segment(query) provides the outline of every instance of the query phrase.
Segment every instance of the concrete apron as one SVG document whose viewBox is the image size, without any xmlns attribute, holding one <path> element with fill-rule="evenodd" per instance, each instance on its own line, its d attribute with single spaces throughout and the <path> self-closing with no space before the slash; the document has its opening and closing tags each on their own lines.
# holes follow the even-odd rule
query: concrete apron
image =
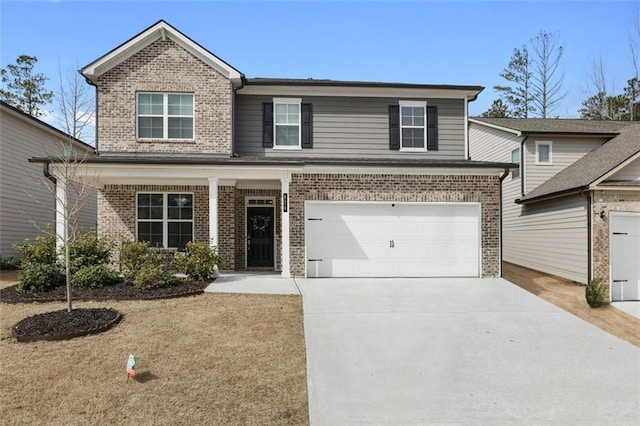
<svg viewBox="0 0 640 426">
<path fill-rule="evenodd" d="M 303 295 L 307 359 L 310 420 L 312 425 L 408 424 L 636 424 L 640 411 L 640 349 L 593 326 L 502 279 L 296 279 Z"/>
<path fill-rule="evenodd" d="M 610 305 L 628 314 L 640 319 L 640 301 L 625 301 L 623 302 L 612 302 Z"/>
<path fill-rule="evenodd" d="M 221 272 L 219 277 L 211 284 L 205 288 L 204 292 L 223 293 L 273 294 L 288 295 L 293 294 L 299 295 L 300 292 L 293 279 L 281 278 L 280 273 L 268 272 L 243 272 Z"/>
</svg>

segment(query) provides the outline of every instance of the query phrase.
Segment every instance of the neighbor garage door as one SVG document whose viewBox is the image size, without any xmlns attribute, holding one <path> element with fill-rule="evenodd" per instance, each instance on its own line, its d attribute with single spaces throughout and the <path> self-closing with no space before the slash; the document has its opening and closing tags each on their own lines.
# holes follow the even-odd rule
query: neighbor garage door
<svg viewBox="0 0 640 426">
<path fill-rule="evenodd" d="M 480 268 L 480 205 L 476 203 L 415 203 L 321 202 L 308 201 L 305 205 L 305 226 L 307 269 L 307 277 L 478 277 Z"/>
<path fill-rule="evenodd" d="M 640 213 L 630 213 L 612 212 L 610 216 L 610 233 L 611 297 L 612 301 L 635 300 L 640 300 Z"/>
</svg>

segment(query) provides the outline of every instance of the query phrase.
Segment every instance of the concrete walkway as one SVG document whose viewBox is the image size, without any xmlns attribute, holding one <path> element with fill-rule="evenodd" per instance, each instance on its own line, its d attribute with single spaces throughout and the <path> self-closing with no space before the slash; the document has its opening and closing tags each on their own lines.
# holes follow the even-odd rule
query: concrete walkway
<svg viewBox="0 0 640 426">
<path fill-rule="evenodd" d="M 244 272 L 221 272 L 219 277 L 211 284 L 205 288 L 205 292 L 224 293 L 240 293 L 263 294 L 279 294 L 284 295 L 295 294 L 299 296 L 300 292 L 294 280 L 282 278 L 279 273 L 269 272 Z"/>
<path fill-rule="evenodd" d="M 303 295 L 307 357 L 310 418 L 312 425 L 514 424 L 574 425 L 579 424 L 618 425 L 637 424 L 640 413 L 640 349 L 614 337 L 502 279 L 296 279 Z"/>
<path fill-rule="evenodd" d="M 640 319 L 640 301 L 627 301 L 623 302 L 612 302 L 610 305 L 628 314 L 636 317 Z"/>
</svg>

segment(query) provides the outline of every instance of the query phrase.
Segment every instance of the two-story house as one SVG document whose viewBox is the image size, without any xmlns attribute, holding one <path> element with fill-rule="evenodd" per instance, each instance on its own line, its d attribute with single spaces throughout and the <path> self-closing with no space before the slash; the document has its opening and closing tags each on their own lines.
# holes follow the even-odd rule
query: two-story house
<svg viewBox="0 0 640 426">
<path fill-rule="evenodd" d="M 597 121 L 564 119 L 522 119 L 470 118 L 470 151 L 472 159 L 487 161 L 510 161 L 520 164 L 503 183 L 503 257 L 505 261 L 582 283 L 599 278 L 608 286 L 611 300 L 640 300 L 640 124 L 629 122 Z"/>
<path fill-rule="evenodd" d="M 500 275 L 500 184 L 511 163 L 468 161 L 467 106 L 484 88 L 475 86 L 384 83 L 294 79 L 246 78 L 243 74 L 162 20 L 80 70 L 97 91 L 97 154 L 86 163 L 87 174 L 99 176 L 98 233 L 114 238 L 146 240 L 159 247 L 180 249 L 189 241 L 210 241 L 226 259 L 225 270 L 259 269 L 281 271 L 282 276 L 345 277 L 431 276 L 492 277 Z"/>
</svg>

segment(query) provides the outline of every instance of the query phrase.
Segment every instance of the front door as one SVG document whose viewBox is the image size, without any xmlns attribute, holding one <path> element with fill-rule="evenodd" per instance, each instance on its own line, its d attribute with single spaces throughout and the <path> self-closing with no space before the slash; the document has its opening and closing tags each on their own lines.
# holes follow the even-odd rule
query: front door
<svg viewBox="0 0 640 426">
<path fill-rule="evenodd" d="M 247 207 L 247 267 L 274 267 L 274 207 Z"/>
</svg>

